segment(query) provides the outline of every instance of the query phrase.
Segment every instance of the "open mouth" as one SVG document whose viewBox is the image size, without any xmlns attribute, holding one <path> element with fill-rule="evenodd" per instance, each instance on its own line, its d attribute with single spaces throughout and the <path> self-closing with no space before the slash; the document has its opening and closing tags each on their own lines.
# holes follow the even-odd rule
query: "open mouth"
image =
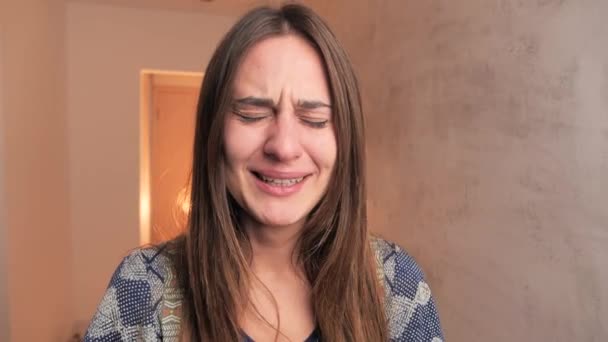
<svg viewBox="0 0 608 342">
<path fill-rule="evenodd" d="M 278 187 L 289 187 L 297 184 L 303 181 L 303 180 L 309 176 L 303 176 L 295 178 L 275 178 L 266 176 L 254 171 L 251 172 L 255 177 L 267 184 Z"/>
</svg>

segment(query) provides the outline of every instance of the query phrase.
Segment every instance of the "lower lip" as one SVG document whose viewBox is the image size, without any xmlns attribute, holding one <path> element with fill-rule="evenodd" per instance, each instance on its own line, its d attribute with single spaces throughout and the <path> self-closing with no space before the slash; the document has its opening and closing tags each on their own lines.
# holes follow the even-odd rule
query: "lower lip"
<svg viewBox="0 0 608 342">
<path fill-rule="evenodd" d="M 259 179 L 256 175 L 252 175 L 254 178 L 255 182 L 260 189 L 264 192 L 271 195 L 279 197 L 284 197 L 292 195 L 298 192 L 302 188 L 303 184 L 308 178 L 308 176 L 304 177 L 304 179 L 299 182 L 294 184 L 290 186 L 275 186 Z"/>
</svg>

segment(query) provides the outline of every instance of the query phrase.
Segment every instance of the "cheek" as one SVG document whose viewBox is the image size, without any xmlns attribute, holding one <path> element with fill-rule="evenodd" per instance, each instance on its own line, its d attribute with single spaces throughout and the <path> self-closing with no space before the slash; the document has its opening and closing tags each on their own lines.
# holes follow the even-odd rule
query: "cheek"
<svg viewBox="0 0 608 342">
<path fill-rule="evenodd" d="M 239 167 L 239 165 L 247 161 L 255 152 L 259 143 L 255 140 L 257 135 L 259 140 L 259 135 L 253 134 L 250 129 L 241 126 L 233 120 L 227 120 L 224 132 L 224 146 L 227 164 L 230 168 Z"/>
<path fill-rule="evenodd" d="M 334 132 L 325 135 L 316 137 L 313 141 L 315 142 L 311 146 L 311 153 L 315 162 L 322 170 L 329 171 L 333 170 L 334 166 L 336 162 L 337 154 L 337 144 Z"/>
</svg>

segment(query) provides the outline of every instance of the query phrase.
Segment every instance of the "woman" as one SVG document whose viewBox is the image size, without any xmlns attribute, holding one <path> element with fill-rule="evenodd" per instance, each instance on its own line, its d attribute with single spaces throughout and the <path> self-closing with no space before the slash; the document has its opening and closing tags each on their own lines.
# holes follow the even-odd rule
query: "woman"
<svg viewBox="0 0 608 342">
<path fill-rule="evenodd" d="M 434 303 L 418 266 L 403 250 L 383 240 L 370 237 L 366 226 L 363 117 L 358 86 L 350 62 L 326 24 L 310 9 L 297 5 L 285 5 L 279 9 L 261 8 L 249 12 L 227 34 L 218 47 L 207 68 L 199 99 L 194 147 L 190 212 L 187 233 L 161 246 L 136 250 L 123 260 L 116 272 L 85 337 L 86 341 L 150 340 L 229 341 L 441 341 L 442 335 Z"/>
</svg>

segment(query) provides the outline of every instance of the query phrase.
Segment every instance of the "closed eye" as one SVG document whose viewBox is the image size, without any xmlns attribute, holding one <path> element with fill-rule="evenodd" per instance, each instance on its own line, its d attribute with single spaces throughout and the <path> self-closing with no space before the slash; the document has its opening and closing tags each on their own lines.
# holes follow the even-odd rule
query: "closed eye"
<svg viewBox="0 0 608 342">
<path fill-rule="evenodd" d="M 308 109 L 304 109 L 300 108 L 297 110 L 297 114 L 301 122 L 313 128 L 325 128 L 330 121 L 331 115 L 331 111 L 322 108 Z"/>
<path fill-rule="evenodd" d="M 238 117 L 238 119 L 242 121 L 247 123 L 256 122 L 261 120 L 272 115 L 268 110 L 261 109 L 259 110 L 240 110 L 236 108 L 233 108 L 232 112 Z"/>
<path fill-rule="evenodd" d="M 245 98 L 236 99 L 232 105 L 232 112 L 237 116 L 239 120 L 245 123 L 252 123 L 260 121 L 267 117 L 272 116 L 275 111 L 275 107 L 271 99 L 251 97 L 243 97 Z"/>
<path fill-rule="evenodd" d="M 307 125 L 308 125 L 314 128 L 322 128 L 326 127 L 329 121 L 330 120 L 315 120 L 302 118 L 301 121 Z"/>
</svg>

